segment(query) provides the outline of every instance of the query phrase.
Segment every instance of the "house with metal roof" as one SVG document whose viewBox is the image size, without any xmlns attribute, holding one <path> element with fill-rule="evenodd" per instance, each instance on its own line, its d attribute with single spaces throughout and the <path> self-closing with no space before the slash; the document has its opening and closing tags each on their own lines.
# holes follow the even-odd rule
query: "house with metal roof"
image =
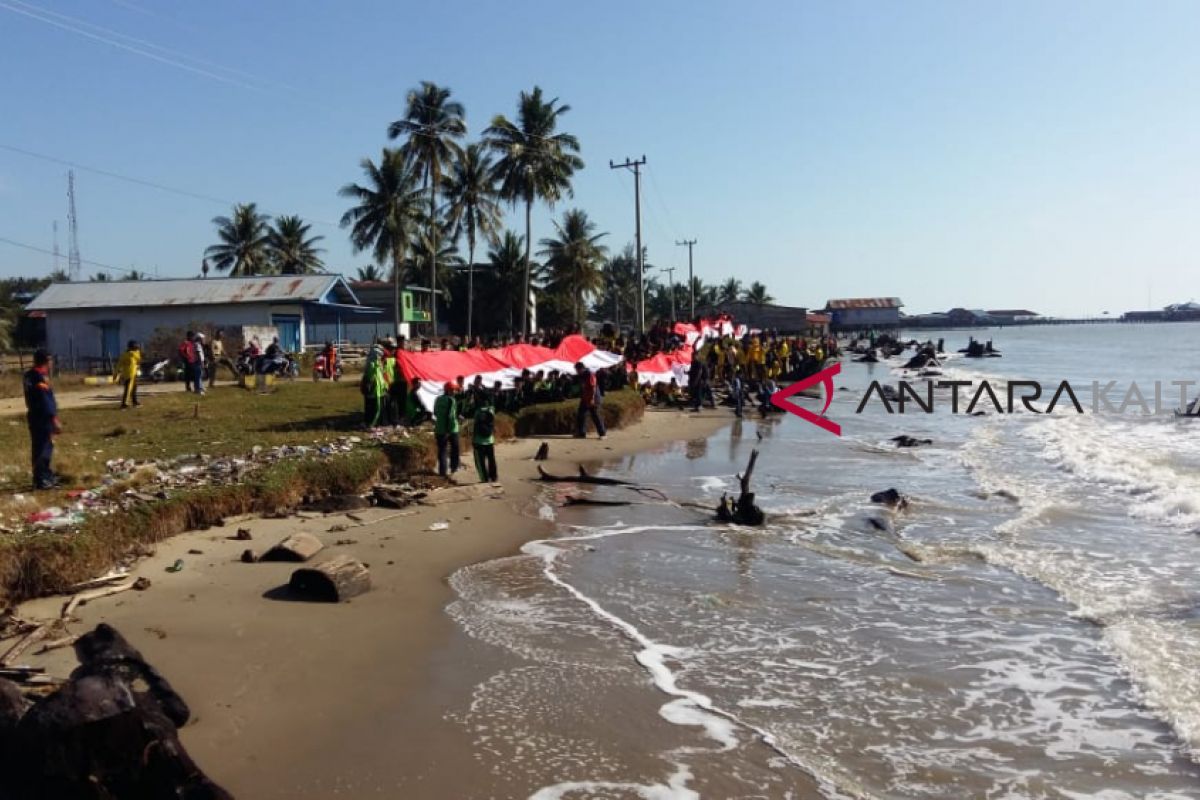
<svg viewBox="0 0 1200 800">
<path fill-rule="evenodd" d="M 898 297 L 880 297 L 878 298 L 854 298 L 832 299 L 828 301 L 824 310 L 831 315 L 831 328 L 836 331 L 845 330 L 861 330 L 900 327 L 900 310 L 903 305 Z"/>
<path fill-rule="evenodd" d="M 339 274 L 299 275 L 60 283 L 51 284 L 29 304 L 28 311 L 46 319 L 46 348 L 63 364 L 77 367 L 118 357 L 130 339 L 146 344 L 165 333 L 191 329 L 211 333 L 220 328 L 239 340 L 243 328 L 273 329 L 284 349 L 295 353 L 327 339 L 341 340 L 346 326 L 359 319 L 380 314 L 379 309 L 363 306 L 348 283 Z"/>
</svg>

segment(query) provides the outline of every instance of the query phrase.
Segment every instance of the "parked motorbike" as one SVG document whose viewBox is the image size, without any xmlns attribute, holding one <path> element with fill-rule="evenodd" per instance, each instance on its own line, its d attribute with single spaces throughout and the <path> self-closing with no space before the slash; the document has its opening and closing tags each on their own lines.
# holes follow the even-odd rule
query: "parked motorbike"
<svg viewBox="0 0 1200 800">
<path fill-rule="evenodd" d="M 319 353 L 314 360 L 312 377 L 314 382 L 325 380 L 339 381 L 342 377 L 343 371 L 341 359 L 336 356 L 333 359 L 333 366 L 331 370 L 325 353 Z"/>
</svg>

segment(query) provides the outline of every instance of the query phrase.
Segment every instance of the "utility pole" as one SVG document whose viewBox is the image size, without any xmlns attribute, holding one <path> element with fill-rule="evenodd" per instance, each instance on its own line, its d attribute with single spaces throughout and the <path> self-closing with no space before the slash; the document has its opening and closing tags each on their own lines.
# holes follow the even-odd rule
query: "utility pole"
<svg viewBox="0 0 1200 800">
<path fill-rule="evenodd" d="M 638 275 L 638 329 L 640 333 L 646 332 L 645 319 L 644 256 L 642 246 L 640 212 L 640 167 L 646 165 L 646 158 L 643 154 L 640 160 L 631 160 L 627 158 L 622 164 L 617 164 L 610 160 L 610 169 L 626 168 L 633 172 L 635 179 L 635 204 L 636 244 Z"/>
<path fill-rule="evenodd" d="M 693 246 L 697 243 L 696 239 L 676 241 L 676 246 L 687 246 L 689 254 L 688 260 L 689 290 L 689 322 L 695 320 L 695 290 L 693 270 Z"/>
<path fill-rule="evenodd" d="M 671 319 L 673 323 L 675 320 L 675 294 L 674 289 L 673 274 L 676 268 L 672 267 L 661 269 L 668 274 Z"/>
</svg>

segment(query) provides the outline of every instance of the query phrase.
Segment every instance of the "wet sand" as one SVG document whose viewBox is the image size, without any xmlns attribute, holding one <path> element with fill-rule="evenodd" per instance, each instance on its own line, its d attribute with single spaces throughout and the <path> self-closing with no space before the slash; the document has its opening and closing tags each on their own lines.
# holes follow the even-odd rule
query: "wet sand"
<svg viewBox="0 0 1200 800">
<path fill-rule="evenodd" d="M 169 539 L 132 571 L 153 581 L 149 591 L 124 593 L 80 607 L 72 631 L 82 632 L 102 621 L 118 627 L 171 682 L 192 707 L 193 719 L 181 734 L 188 749 L 210 776 L 241 798 L 312 798 L 336 796 L 488 797 L 492 765 L 473 751 L 472 739 L 459 723 L 447 719 L 447 710 L 469 704 L 471 687 L 493 673 L 498 653 L 469 641 L 443 611 L 455 596 L 445 580 L 458 568 L 516 552 L 522 543 L 549 533 L 550 523 L 537 519 L 533 499 L 539 487 L 533 454 L 543 439 L 529 439 L 497 447 L 503 495 L 398 512 L 379 508 L 355 513 L 361 523 L 340 514 L 242 521 Z M 348 553 L 370 565 L 374 589 L 344 605 L 313 604 L 270 598 L 271 591 L 285 584 L 295 564 L 242 564 L 237 558 L 248 545 L 260 552 L 295 530 L 314 534 L 326 544 L 326 553 Z M 549 472 L 570 473 L 581 463 L 613 459 L 672 441 L 706 437 L 731 419 L 727 412 L 686 413 L 650 410 L 640 425 L 611 433 L 605 441 L 550 437 Z M 66 650 L 26 659 L 64 676 L 75 663 Z M 33 618 L 58 616 L 64 598 L 47 598 L 26 604 L 21 614 Z M 239 526 L 252 531 L 251 543 L 231 539 Z M 449 521 L 449 530 L 427 531 L 434 521 Z M 460 483 L 474 483 L 473 470 L 458 473 Z M 165 572 L 177 558 L 185 563 L 180 573 Z"/>
</svg>

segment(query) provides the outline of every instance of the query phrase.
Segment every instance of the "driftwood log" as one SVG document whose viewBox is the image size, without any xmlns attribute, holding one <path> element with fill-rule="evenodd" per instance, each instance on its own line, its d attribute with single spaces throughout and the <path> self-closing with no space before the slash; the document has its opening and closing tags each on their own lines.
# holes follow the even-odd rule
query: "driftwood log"
<svg viewBox="0 0 1200 800">
<path fill-rule="evenodd" d="M 751 488 L 752 474 L 760 451 L 753 449 L 747 467 L 744 473 L 737 475 L 740 485 L 740 493 L 738 499 L 731 504 L 727 495 L 723 495 L 717 510 L 717 518 L 722 521 L 745 525 L 761 526 L 765 521 L 765 515 L 755 502 L 755 495 Z"/>
<path fill-rule="evenodd" d="M 103 624 L 79 639 L 74 648 L 81 663 L 64 686 L 30 707 L 13 690 L 13 685 L 0 681 L 0 769 L 5 779 L 0 793 L 7 799 L 108 800 L 115 798 L 186 798 L 190 800 L 229 800 L 231 796 L 203 774 L 179 741 L 178 728 L 187 722 L 191 711 L 170 685 L 114 628 Z"/>
<path fill-rule="evenodd" d="M 549 482 L 580 483 L 598 485 L 632 486 L 631 482 L 613 478 L 591 476 L 581 464 L 578 476 L 559 476 L 549 473 L 539 465 L 538 470 L 541 480 Z"/>
<path fill-rule="evenodd" d="M 624 506 L 633 505 L 628 501 L 597 500 L 589 498 L 568 495 L 564 501 L 564 506 L 601 506 L 605 507 Z"/>
<path fill-rule="evenodd" d="M 279 561 L 306 562 L 322 549 L 323 545 L 315 536 L 305 533 L 297 533 L 286 538 L 262 555 L 260 561 Z"/>
<path fill-rule="evenodd" d="M 371 587 L 371 581 L 368 569 L 359 561 L 347 555 L 340 555 L 310 567 L 301 568 L 292 573 L 288 588 L 290 592 L 297 597 L 326 602 L 341 602 L 368 591 Z"/>
</svg>

